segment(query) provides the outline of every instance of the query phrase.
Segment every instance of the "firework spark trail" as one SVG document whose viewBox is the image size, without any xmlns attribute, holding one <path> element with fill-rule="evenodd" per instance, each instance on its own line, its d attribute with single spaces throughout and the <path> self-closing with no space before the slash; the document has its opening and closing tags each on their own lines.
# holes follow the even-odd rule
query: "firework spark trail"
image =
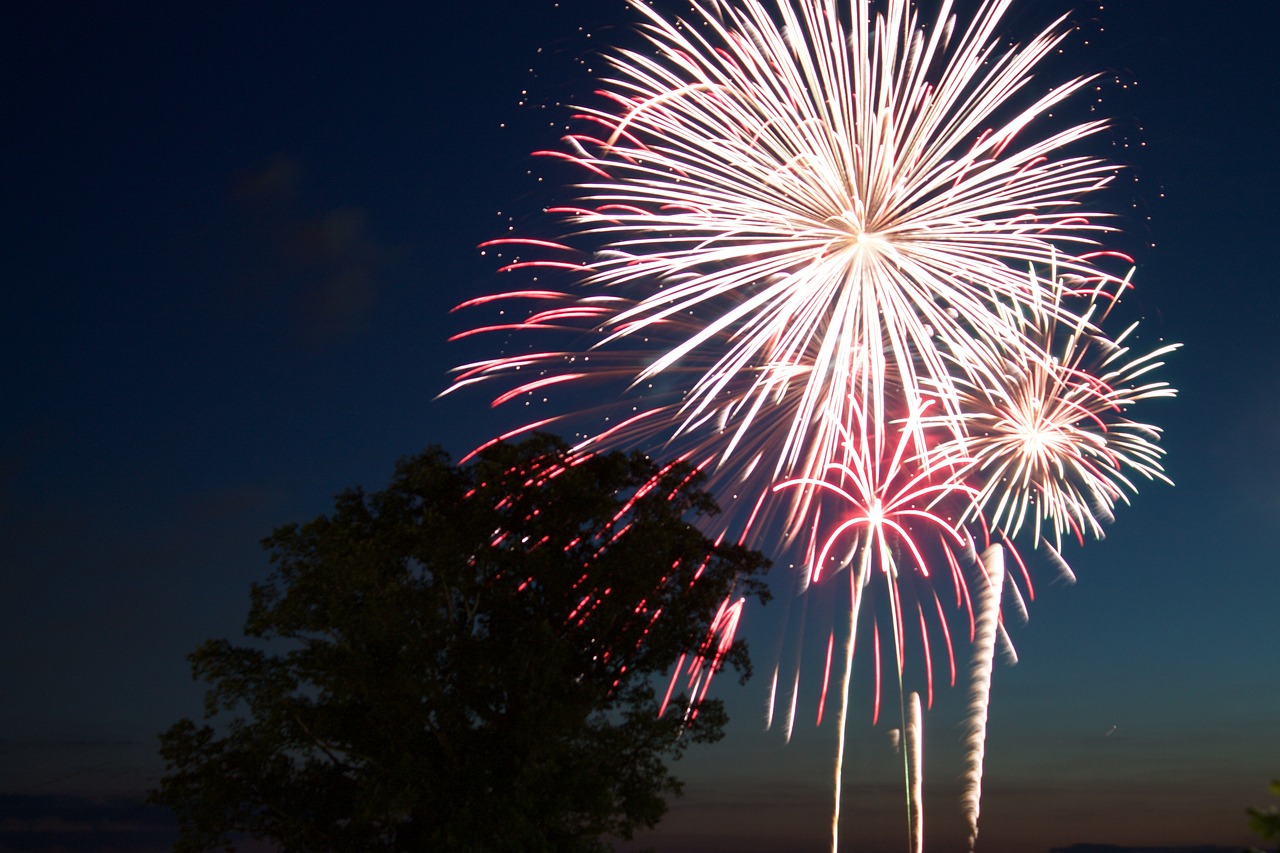
<svg viewBox="0 0 1280 853">
<path fill-rule="evenodd" d="M 715 317 L 704 330 L 647 367 L 645 377 L 657 374 L 725 329 L 735 329 L 735 342 L 716 368 L 719 376 L 802 353 L 818 322 L 828 324 L 816 363 L 824 374 L 843 375 L 850 343 L 870 347 L 869 404 L 880 410 L 887 377 L 879 365 L 892 363 L 912 392 L 920 369 L 945 386 L 951 373 L 940 352 L 962 352 L 977 373 L 1001 351 L 1021 344 L 990 312 L 990 293 L 1018 301 L 1024 290 L 1012 262 L 1046 262 L 1053 248 L 1090 240 L 1100 228 L 1083 217 L 1046 212 L 1102 184 L 1113 168 L 1083 157 L 1043 162 L 1041 157 L 1099 129 L 1100 123 L 1081 125 L 1021 149 L 1010 144 L 1030 118 L 1050 109 L 1088 81 L 1072 80 L 992 132 L 983 125 L 1026 84 L 1028 72 L 1061 41 L 1063 32 L 1047 31 L 1022 48 L 1001 55 L 992 34 L 1011 1 L 986 2 L 952 51 L 945 6 L 928 37 L 904 0 L 892 0 L 884 17 L 873 21 L 866 2 L 854 4 L 854 18 L 847 27 L 829 2 L 778 3 L 781 29 L 761 3 L 748 0 L 706 16 L 723 45 L 721 53 L 693 27 L 681 29 L 645 6 L 649 37 L 670 63 L 624 53 L 617 83 L 630 108 L 621 122 L 630 133 L 652 132 L 651 144 L 615 153 L 619 131 L 589 164 L 626 180 L 586 185 L 621 207 L 643 212 L 611 216 L 611 228 L 634 255 L 597 266 L 593 278 L 605 285 L 716 264 L 726 266 L 665 290 L 662 300 L 640 304 L 620 318 L 635 323 L 621 335 L 719 298 L 725 292 L 771 278 L 754 296 Z M 802 426 L 824 409 L 839 424 L 841 395 L 805 399 L 788 444 L 795 448 L 824 443 Z M 686 405 L 695 414 L 714 403 L 718 382 L 696 384 Z M 1101 273 L 1074 255 L 1068 263 L 1090 278 Z M 945 68 L 934 82 L 925 73 L 938 62 Z M 611 112 L 590 113 L 603 122 L 618 120 Z M 1038 211 L 1032 228 L 1025 212 Z"/>
<path fill-rule="evenodd" d="M 913 691 L 907 699 L 905 726 L 905 753 L 907 764 L 907 782 L 909 811 L 908 815 L 910 844 L 911 853 L 923 853 L 923 793 L 922 789 L 923 741 L 923 725 L 920 696 Z"/>
<path fill-rule="evenodd" d="M 829 465 L 822 479 L 798 478 L 776 484 L 774 491 L 807 487 L 826 502 L 839 522 L 826 522 L 820 512 L 815 512 L 806 562 L 815 584 L 824 572 L 856 564 L 859 581 L 850 607 L 856 611 L 864 588 L 879 578 L 890 609 L 897 676 L 901 685 L 904 656 L 902 597 L 899 586 L 908 575 L 926 578 L 930 575 L 924 549 L 931 541 L 946 547 L 965 548 L 968 538 L 945 511 L 950 502 L 968 503 L 976 493 L 971 487 L 953 478 L 937 476 L 943 469 L 919 465 L 922 456 L 912 450 L 917 432 L 913 425 L 929 407 L 928 400 L 899 422 L 892 445 L 886 443 L 879 424 L 860 418 L 840 433 L 844 437 L 841 459 Z M 855 415 L 864 414 L 855 404 Z"/>
<path fill-rule="evenodd" d="M 991 678 L 1000 608 L 1001 592 L 1004 582 L 1004 550 L 999 544 L 990 546 L 982 552 L 981 563 L 985 576 L 984 582 L 978 583 L 975 591 L 979 610 L 971 665 L 969 715 L 965 728 L 967 753 L 965 783 L 962 801 L 967 822 L 969 851 L 973 851 L 976 844 L 981 795 L 981 789 Z"/>
<path fill-rule="evenodd" d="M 808 615 L 809 597 L 802 594 L 809 589 L 809 574 L 801 571 L 794 579 L 800 583 L 794 594 L 787 596 L 782 622 L 777 633 L 771 686 L 765 709 L 765 730 L 771 730 L 777 718 L 778 701 L 781 697 L 786 709 L 780 726 L 785 742 L 790 742 L 793 733 L 800 688 L 801 663 L 803 655 L 803 643 L 797 640 L 791 652 L 789 700 L 779 695 L 780 680 L 782 676 L 784 653 L 788 634 L 794 638 L 804 637 Z M 787 691 L 784 685 L 782 691 Z"/>
</svg>

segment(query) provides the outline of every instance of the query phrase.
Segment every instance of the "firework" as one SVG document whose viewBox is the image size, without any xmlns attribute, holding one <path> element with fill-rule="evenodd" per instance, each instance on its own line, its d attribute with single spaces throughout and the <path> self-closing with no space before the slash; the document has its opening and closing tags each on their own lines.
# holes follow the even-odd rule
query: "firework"
<svg viewBox="0 0 1280 853">
<path fill-rule="evenodd" d="M 922 794 L 923 734 L 923 723 L 919 693 L 912 692 L 908 698 L 906 718 L 904 727 L 907 765 L 906 782 L 909 793 L 909 832 L 911 853 L 922 853 L 924 848 L 923 835 L 923 798 Z"/>
<path fill-rule="evenodd" d="M 1081 124 L 1023 143 L 1020 132 L 1088 81 L 1071 80 L 1016 111 L 1007 106 L 1030 82 L 1030 72 L 1064 37 L 1056 25 L 1018 48 L 1002 48 L 993 35 L 1011 0 L 989 0 L 959 33 L 946 10 L 926 26 L 903 0 L 892 0 L 878 21 L 860 0 L 845 21 L 834 2 L 807 0 L 770 10 L 757 0 L 694 7 L 695 21 L 669 20 L 640 3 L 651 52 L 617 51 L 597 105 L 580 108 L 581 128 L 551 154 L 583 167 L 578 200 L 552 208 L 563 239 L 503 238 L 485 247 L 511 256 L 504 271 L 575 270 L 584 291 L 514 290 L 509 295 L 541 302 L 523 321 L 482 328 L 586 332 L 570 347 L 490 359 L 461 369 L 459 385 L 482 381 L 512 385 L 495 402 L 524 399 L 566 382 L 617 379 L 635 393 L 635 417 L 586 436 L 587 441 L 658 446 L 681 436 L 708 452 L 713 465 L 760 472 L 754 495 L 781 478 L 817 477 L 839 450 L 839 429 L 850 421 L 852 400 L 880 420 L 893 404 L 885 390 L 898 384 L 910 398 L 928 388 L 948 414 L 961 413 L 956 374 L 975 383 L 1000 371 L 1009 352 L 1024 353 L 1028 344 L 1006 322 L 998 306 L 1029 300 L 1026 264 L 1049 265 L 1092 281 L 1109 281 L 1090 250 L 1104 226 L 1079 208 L 1079 198 L 1107 182 L 1113 168 L 1097 160 L 1059 152 L 1100 129 L 1100 122 Z"/>
<path fill-rule="evenodd" d="M 1007 312 L 1009 325 L 1031 346 L 1027 352 L 1006 355 L 1003 369 L 984 383 L 970 385 L 960 393 L 963 412 L 954 426 L 958 437 L 937 449 L 938 454 L 956 453 L 966 458 L 961 476 L 979 488 L 970 517 L 984 516 L 1007 536 L 1016 537 L 1025 525 L 1031 529 L 1033 541 L 1060 555 L 1063 534 L 1103 536 L 1103 524 L 1111 522 L 1116 504 L 1136 489 L 1130 475 L 1169 482 L 1161 466 L 1160 428 L 1132 420 L 1124 414 L 1141 400 L 1175 396 L 1167 381 L 1141 381 L 1180 345 L 1170 344 L 1135 358 L 1125 343 L 1138 324 L 1129 325 L 1113 342 L 1093 322 L 1116 302 L 1126 279 L 1115 290 L 1096 286 L 1082 293 L 1070 290 L 1062 280 L 1052 276 L 1047 284 L 1031 275 L 1028 286 L 1038 297 Z M 1061 308 L 1068 299 L 1083 302 L 1086 308 L 1068 324 Z"/>
<path fill-rule="evenodd" d="M 858 417 L 845 433 L 840 460 L 830 463 L 822 478 L 797 478 L 779 483 L 773 490 L 801 489 L 810 495 L 813 521 L 807 558 L 813 583 L 819 581 L 824 570 L 850 568 L 853 578 L 850 636 L 857 631 L 858 600 L 864 588 L 882 587 L 890 608 L 893 643 L 899 681 L 904 661 L 905 610 L 902 584 L 908 572 L 921 579 L 929 578 L 931 560 L 924 555 L 927 548 L 964 550 L 970 543 L 953 514 L 949 519 L 944 508 L 967 505 L 977 493 L 946 468 L 918 465 L 921 456 L 911 448 L 925 404 L 896 426 L 894 445 L 884 444 L 882 430 Z M 873 719 L 878 717 L 880 695 L 877 689 Z M 926 587 L 936 602 L 936 592 L 931 585 Z M 956 574 L 958 596 L 962 583 Z M 846 663 L 845 693 L 848 679 Z"/>
<path fill-rule="evenodd" d="M 872 589 L 883 588 L 890 607 L 894 655 L 900 692 L 903 676 L 905 623 L 900 577 L 911 570 L 927 578 L 929 565 L 922 551 L 926 537 L 963 548 L 967 540 L 954 523 L 932 508 L 956 493 L 971 498 L 970 489 L 953 478 L 935 478 L 930 471 L 911 464 L 919 455 L 910 451 L 920 411 L 913 411 L 896 432 L 896 442 L 891 446 L 882 441 L 883 431 L 862 417 L 863 411 L 855 406 L 855 419 L 843 433 L 841 460 L 831 463 L 821 479 L 798 478 L 777 484 L 775 491 L 791 489 L 812 490 L 814 520 L 809 559 L 815 583 L 825 568 L 848 568 L 850 586 L 850 622 L 845 647 L 837 729 L 837 746 L 834 780 L 835 797 L 832 826 L 832 850 L 838 847 L 840 796 L 848 702 L 858 620 L 864 598 Z M 823 684 L 824 704 L 831 662 L 832 635 Z M 879 715 L 880 691 L 878 677 L 873 719 Z M 875 661 L 879 667 L 879 635 L 877 630 Z M 837 520 L 833 523 L 825 520 L 832 514 Z"/>
<path fill-rule="evenodd" d="M 999 622 L 1001 591 L 1005 583 L 1004 551 L 998 544 L 985 549 L 982 555 L 982 582 L 978 588 L 979 614 L 971 668 L 970 695 L 970 712 L 966 727 L 967 764 L 963 797 L 963 805 L 968 828 L 968 843 L 970 852 L 975 848 L 978 831 L 982 777 L 991 679 L 997 630 Z"/>
<path fill-rule="evenodd" d="M 577 124 L 556 149 L 536 153 L 577 166 L 582 177 L 570 201 L 548 208 L 547 228 L 556 236 L 509 236 L 486 243 L 508 275 L 532 278 L 526 286 L 463 303 L 515 314 L 462 334 L 502 333 L 513 346 L 542 334 L 545 343 L 462 366 L 453 387 L 497 387 L 493 405 L 546 403 L 545 412 L 500 437 L 572 423 L 581 453 L 621 447 L 660 451 L 706 472 L 726 509 L 716 534 L 750 542 L 769 534 L 778 548 L 802 554 L 807 585 L 846 571 L 851 591 L 839 709 L 832 849 L 838 837 L 840 780 L 855 640 L 864 597 L 885 596 L 902 713 L 906 637 L 917 621 L 931 706 L 933 685 L 929 623 L 942 632 L 954 684 L 955 656 L 935 577 L 947 577 L 987 667 L 972 676 L 983 696 L 976 759 L 979 784 L 992 644 L 1005 636 L 998 617 L 999 587 L 988 564 L 974 596 L 963 578 L 979 537 L 997 535 L 1030 578 L 1009 540 L 1025 531 L 1058 563 L 1064 534 L 1096 536 L 1138 476 L 1163 480 L 1157 430 L 1127 418 L 1127 407 L 1173 391 L 1143 378 L 1173 346 L 1131 359 L 1126 343 L 1133 328 L 1110 340 L 1099 326 L 1128 281 L 1107 271 L 1105 215 L 1087 211 L 1087 196 L 1111 180 L 1113 166 L 1069 150 L 1104 127 L 1096 121 L 1045 130 L 1045 118 L 1092 78 L 1033 87 L 1034 73 L 1069 32 L 1061 18 L 1022 44 L 1006 44 L 996 33 L 1013 0 L 983 0 L 969 21 L 956 21 L 948 0 L 928 19 L 903 0 L 796 0 L 705 0 L 684 21 L 637 2 L 645 50 L 614 50 L 595 102 L 578 107 Z M 919 772 L 907 773 L 912 843 L 920 844 Z M 710 645 L 730 639 L 741 611 L 728 603 Z M 555 408 L 556 394 L 590 385 L 593 403 Z M 880 625 L 872 620 L 876 721 L 880 712 Z M 835 628 L 829 634 L 819 721 L 836 656 Z M 688 673 L 694 697 L 705 692 L 712 667 Z M 794 685 L 785 717 L 789 734 L 798 689 Z M 548 287 L 543 278 L 569 277 L 574 286 Z M 779 690 L 776 669 L 770 691 L 770 721 Z M 913 711 L 912 736 L 919 756 L 920 725 Z"/>
</svg>

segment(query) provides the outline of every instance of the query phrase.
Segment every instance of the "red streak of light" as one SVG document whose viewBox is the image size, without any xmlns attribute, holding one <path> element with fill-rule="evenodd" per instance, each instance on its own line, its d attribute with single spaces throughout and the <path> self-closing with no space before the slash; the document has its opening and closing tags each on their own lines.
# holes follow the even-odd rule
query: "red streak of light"
<svg viewBox="0 0 1280 853">
<path fill-rule="evenodd" d="M 460 382 L 482 376 L 496 369 L 509 369 L 513 367 L 535 366 L 548 359 L 566 355 L 561 352 L 550 351 L 535 353 L 520 359 L 493 359 L 466 365 L 456 369 Z M 520 324 L 510 324 L 512 328 L 518 328 Z"/>
<path fill-rule="evenodd" d="M 984 548 L 990 546 L 991 542 L 991 533 L 985 516 L 980 513 L 977 516 L 982 528 L 984 536 Z"/>
<path fill-rule="evenodd" d="M 620 211 L 648 217 L 652 216 L 651 212 L 644 209 L 630 205 L 626 205 L 618 203 L 601 205 L 597 210 L 598 212 L 609 211 Z M 636 263 L 638 260 L 631 262 Z"/>
<path fill-rule="evenodd" d="M 546 425 L 561 419 L 562 416 L 556 416 L 513 429 L 482 444 L 467 454 L 460 460 L 459 464 L 464 464 L 486 449 L 504 441 L 513 436 L 528 432 L 534 431 Z"/>
<path fill-rule="evenodd" d="M 611 132 L 617 131 L 620 138 L 625 138 L 637 148 L 645 148 L 642 142 L 636 137 L 623 130 L 618 130 L 616 122 L 611 122 L 601 117 L 585 114 L 576 114 L 571 117 L 575 120 L 597 123 Z M 610 147 L 605 141 L 596 139 L 592 140 L 602 147 Z M 612 99 L 624 105 L 631 103 L 615 96 Z M 610 94 L 598 89 L 597 94 L 608 96 Z"/>
<path fill-rule="evenodd" d="M 516 244 L 537 246 L 578 253 L 578 250 L 560 243 L 539 239 L 515 237 L 508 237 L 504 238 L 498 238 L 482 242 L 476 248 L 486 248 L 491 246 Z"/>
<path fill-rule="evenodd" d="M 945 640 L 948 653 L 950 672 L 949 686 L 955 687 L 956 669 L 956 665 L 953 645 L 949 631 L 945 615 L 942 609 L 940 601 L 935 593 L 934 598 Z"/>
<path fill-rule="evenodd" d="M 1048 162 L 1048 157 L 1041 155 L 1030 160 L 1021 167 L 1015 175 L 1020 176 L 1031 169 L 1035 166 Z M 1082 219 L 1081 222 L 1087 222 L 1087 220 Z"/>
<path fill-rule="evenodd" d="M 591 599 L 591 595 L 589 594 L 585 596 L 568 616 L 566 620 L 566 623 L 574 619 L 574 618 L 587 603 Z"/>
<path fill-rule="evenodd" d="M 1069 513 L 1067 515 L 1067 519 L 1069 526 L 1074 533 L 1076 539 L 1079 545 L 1083 546 L 1084 542 L 1083 531 L 1073 515 Z"/>
<path fill-rule="evenodd" d="M 451 309 L 451 313 L 463 309 L 505 299 L 518 298 L 543 299 L 560 299 L 567 298 L 566 294 L 558 292 L 526 290 L 527 291 L 513 291 L 481 296 L 463 302 Z"/>
<path fill-rule="evenodd" d="M 820 698 L 817 714 L 816 724 L 820 725 L 822 721 L 829 684 L 830 671 L 833 655 L 834 632 L 829 633 L 829 639 Z"/>
<path fill-rule="evenodd" d="M 548 329 L 555 330 L 560 328 L 554 325 L 533 323 L 526 321 L 512 323 L 494 324 L 472 328 L 447 337 L 447 342 L 451 343 L 471 337 L 476 335 L 498 331 L 508 331 L 534 329 Z M 486 364 L 484 369 L 477 372 L 487 372 L 490 365 Z M 459 377 L 458 384 L 464 382 L 465 377 Z"/>
<path fill-rule="evenodd" d="M 581 378 L 589 374 L 578 373 L 576 374 L 567 374 L 544 378 L 515 388 L 498 397 L 490 404 L 495 408 L 508 401 L 529 392 L 560 383 Z"/>
<path fill-rule="evenodd" d="M 1031 601 L 1035 601 L 1035 594 L 1031 579 L 1027 568 L 1018 551 L 1011 542 L 1006 541 L 1003 544 L 1006 549 L 1014 558 L 1024 579 L 1028 593 L 1028 597 Z"/>
<path fill-rule="evenodd" d="M 550 214 L 570 214 L 586 216 L 594 215 L 595 211 L 585 208 L 568 206 L 547 207 L 546 212 Z"/>
<path fill-rule="evenodd" d="M 1130 264 L 1135 263 L 1132 257 L 1122 252 L 1111 250 L 1099 251 L 1079 255 L 1082 260 L 1089 260 L 1099 257 L 1113 257 L 1121 259 Z"/>
<path fill-rule="evenodd" d="M 932 664 L 929 643 L 929 638 L 922 610 L 917 599 L 916 605 L 919 617 L 926 670 L 927 699 L 926 708 L 931 710 L 933 697 Z"/>
<path fill-rule="evenodd" d="M 498 268 L 497 272 L 503 273 L 526 268 L 535 267 L 563 269 L 581 271 L 587 270 L 591 268 L 584 264 L 557 261 L 541 260 L 534 260 L 532 261 L 521 261 L 508 264 Z"/>
<path fill-rule="evenodd" d="M 752 510 L 743 526 L 741 535 L 739 536 L 737 545 L 746 545 L 747 536 L 764 504 L 769 492 L 761 492 Z"/>
<path fill-rule="evenodd" d="M 531 156 L 541 156 L 554 158 L 564 160 L 586 169 L 608 180 L 612 180 L 612 176 L 607 172 L 591 163 L 586 161 L 575 155 L 564 152 L 552 150 L 540 150 L 531 152 Z"/>
<path fill-rule="evenodd" d="M 640 421 L 653 416 L 657 414 L 661 414 L 660 410 L 651 410 L 639 413 L 609 429 L 597 435 L 593 441 L 595 443 L 601 443 L 606 441 L 614 434 Z"/>
</svg>

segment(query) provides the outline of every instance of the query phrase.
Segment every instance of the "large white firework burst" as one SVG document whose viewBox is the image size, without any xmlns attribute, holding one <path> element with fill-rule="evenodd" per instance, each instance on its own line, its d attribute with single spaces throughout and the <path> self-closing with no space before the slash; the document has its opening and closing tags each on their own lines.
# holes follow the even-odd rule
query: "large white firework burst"
<svg viewBox="0 0 1280 853">
<path fill-rule="evenodd" d="M 917 397 L 925 384 L 948 414 L 961 412 L 957 378 L 979 383 L 1029 346 L 998 308 L 1031 300 L 1025 269 L 1054 262 L 1059 270 L 1099 283 L 1109 276 L 1093 262 L 1094 241 L 1104 226 L 1080 208 L 1081 198 L 1110 179 L 1111 165 L 1064 151 L 1102 126 L 1091 121 L 1037 137 L 1030 126 L 1089 81 L 1077 78 L 1039 95 L 1027 93 L 1033 69 L 1055 50 L 1066 32 L 1059 21 L 1023 45 L 1003 45 L 995 33 L 1012 0 L 985 0 L 969 24 L 958 27 L 946 1 L 935 20 L 922 22 L 906 0 L 890 0 L 879 17 L 861 0 L 847 12 L 828 0 L 695 4 L 691 20 L 668 19 L 640 2 L 649 51 L 616 51 L 599 105 L 580 108 L 581 131 L 566 136 L 560 150 L 539 152 L 571 161 L 584 169 L 578 202 L 553 209 L 567 233 L 559 240 L 502 239 L 492 245 L 536 255 L 514 259 L 505 269 L 573 267 L 587 293 L 512 291 L 551 303 L 517 327 L 589 329 L 596 334 L 592 365 L 555 350 L 494 359 L 464 367 L 459 385 L 502 378 L 518 381 L 500 402 L 568 381 L 621 377 L 638 388 L 675 374 L 678 399 L 638 403 L 643 426 L 629 425 L 631 435 L 712 437 L 722 463 L 761 468 L 762 480 L 819 475 L 840 451 L 841 434 L 854 426 L 853 399 L 874 421 L 886 418 L 887 397 Z"/>
</svg>

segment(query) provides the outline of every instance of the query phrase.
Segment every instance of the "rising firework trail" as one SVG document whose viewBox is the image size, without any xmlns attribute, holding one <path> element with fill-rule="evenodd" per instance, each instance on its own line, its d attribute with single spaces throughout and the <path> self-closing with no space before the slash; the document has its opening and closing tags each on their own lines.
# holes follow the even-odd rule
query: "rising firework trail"
<svg viewBox="0 0 1280 853">
<path fill-rule="evenodd" d="M 981 565 L 983 576 L 975 591 L 978 602 L 977 626 L 971 667 L 969 717 L 966 724 L 965 745 L 967 750 L 965 784 L 962 796 L 964 812 L 968 828 L 968 844 L 970 852 L 974 850 L 977 838 L 990 690 L 997 632 L 1000 616 L 1000 600 L 1005 578 L 1004 551 L 1000 545 L 991 545 L 982 554 Z"/>
<path fill-rule="evenodd" d="M 909 810 L 909 823 L 908 827 L 911 853 L 924 853 L 922 778 L 923 762 L 923 722 L 919 693 L 912 692 L 908 697 L 906 709 L 906 721 L 904 726 Z"/>
<path fill-rule="evenodd" d="M 931 707 L 935 644 L 945 648 L 952 684 L 956 667 L 949 622 L 966 618 L 980 646 L 1004 631 L 982 596 L 1000 592 L 986 571 L 973 592 L 966 577 L 980 541 L 1014 557 L 1029 599 L 1031 576 L 1011 540 L 1028 534 L 1036 551 L 1064 567 L 1063 538 L 1097 537 L 1139 477 L 1163 480 L 1158 430 L 1129 419 L 1132 405 L 1174 392 L 1146 378 L 1172 346 L 1130 357 L 1131 327 L 1112 339 L 1101 328 L 1129 279 L 1110 271 L 1118 256 L 1102 244 L 1111 228 L 1088 201 L 1116 172 L 1111 164 L 1075 151 L 1105 125 L 1053 120 L 1093 78 L 1038 83 L 1035 74 L 1071 32 L 1062 18 L 1017 45 L 999 33 L 1014 0 L 980 0 L 971 18 L 959 19 L 945 0 L 931 17 L 904 0 L 703 0 L 683 19 L 635 2 L 644 48 L 612 50 L 594 100 L 576 107 L 576 123 L 554 148 L 534 153 L 577 169 L 572 197 L 547 208 L 541 232 L 503 236 L 483 245 L 519 283 L 504 293 L 473 298 L 459 308 L 503 312 L 457 336 L 500 335 L 512 350 L 458 368 L 453 388 L 493 387 L 492 404 L 536 406 L 537 414 L 498 438 L 559 426 L 576 430 L 580 454 L 628 447 L 666 454 L 704 472 L 726 508 L 713 534 L 799 556 L 808 586 L 847 572 L 851 595 L 842 662 L 830 630 L 821 709 L 834 662 L 840 691 L 832 848 L 838 839 L 840 779 L 858 615 L 867 612 L 877 686 L 871 719 L 879 720 L 882 631 L 903 697 L 906 648 L 919 643 Z M 741 612 L 729 601 L 710 644 L 730 643 Z M 705 693 L 714 666 L 687 673 L 696 696 Z M 589 405 L 572 402 L 579 387 L 591 395 Z M 775 672 L 769 712 L 783 683 Z M 784 717 L 795 717 L 795 686 Z"/>
</svg>

